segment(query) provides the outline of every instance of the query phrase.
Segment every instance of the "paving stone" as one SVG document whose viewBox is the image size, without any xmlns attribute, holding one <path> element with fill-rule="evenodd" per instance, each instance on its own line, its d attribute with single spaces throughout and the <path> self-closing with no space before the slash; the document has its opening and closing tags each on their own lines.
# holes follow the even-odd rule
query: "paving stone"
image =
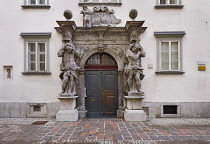
<svg viewBox="0 0 210 144">
<path fill-rule="evenodd" d="M 168 139 L 168 141 L 171 140 L 168 136 L 159 136 L 157 137 L 161 140 L 167 141 Z"/>
<path fill-rule="evenodd" d="M 210 143 L 210 121 L 208 126 L 207 123 L 210 119 L 202 119 L 199 124 L 198 120 L 191 119 L 193 120 L 167 119 L 163 119 L 144 122 L 127 122 L 122 119 L 113 118 L 115 119 L 83 119 L 76 122 L 56 122 L 51 119 L 51 122 L 44 125 L 38 126 L 31 125 L 26 123 L 19 119 L 19 121 L 24 122 L 21 126 L 16 124 L 12 124 L 9 118 L 7 124 L 0 125 L 0 140 L 10 141 L 20 141 L 24 142 L 28 141 L 33 142 L 38 142 L 42 140 L 49 142 L 53 140 L 67 141 L 71 140 L 78 143 L 77 141 L 81 140 L 85 141 L 102 140 L 108 140 L 114 142 L 119 142 L 117 141 L 133 143 L 138 141 L 141 143 L 148 142 L 148 144 L 152 143 L 156 144 L 158 142 L 165 143 L 169 143 L 173 144 L 173 142 L 180 144 L 190 141 L 195 141 L 200 143 L 202 142 L 206 142 Z M 191 122 L 194 121 L 197 125 L 190 124 L 186 125 L 183 124 L 187 124 L 187 120 Z M 207 122 L 205 125 L 200 124 L 203 122 Z M 166 120 L 171 120 L 167 123 Z M 30 121 L 34 121 L 31 118 Z"/>
</svg>

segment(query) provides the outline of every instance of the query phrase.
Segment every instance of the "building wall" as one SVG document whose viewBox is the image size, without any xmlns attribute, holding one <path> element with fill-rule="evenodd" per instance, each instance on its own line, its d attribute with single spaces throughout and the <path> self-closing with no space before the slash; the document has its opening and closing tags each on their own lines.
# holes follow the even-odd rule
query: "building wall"
<svg viewBox="0 0 210 144">
<path fill-rule="evenodd" d="M 144 26 L 149 28 L 141 35 L 141 44 L 144 48 L 147 54 L 145 58 L 143 58 L 142 63 L 146 77 L 142 82 L 142 89 L 145 93 L 145 97 L 144 102 L 153 104 L 167 102 L 186 103 L 191 102 L 195 103 L 206 102 L 210 102 L 210 71 L 209 67 L 210 55 L 209 51 L 210 47 L 209 38 L 210 40 L 210 15 L 209 10 L 210 2 L 207 0 L 203 0 L 202 3 L 198 1 L 189 1 L 182 0 L 183 9 L 155 9 L 156 1 L 134 0 L 124 0 L 121 6 L 111 5 L 107 7 L 114 9 L 116 18 L 122 19 L 122 23 L 116 26 L 124 27 L 126 22 L 130 20 L 128 12 L 132 9 L 137 9 L 139 14 L 136 20 L 145 20 Z M 57 52 L 62 43 L 62 39 L 61 35 L 57 33 L 54 27 L 58 26 L 55 20 L 65 20 L 62 13 L 66 9 L 70 9 L 73 13 L 72 21 L 75 21 L 77 26 L 83 26 L 81 11 L 83 7 L 78 5 L 78 0 L 50 0 L 51 9 L 24 9 L 20 6 L 24 4 L 24 0 L 19 0 L 13 3 L 7 0 L 0 0 L 1 13 L 0 30 L 1 30 L 0 43 L 0 100 L 1 104 L 6 102 L 27 103 L 49 103 L 60 102 L 57 98 L 58 94 L 61 90 L 61 81 L 58 76 L 60 72 L 59 67 L 61 59 L 57 57 Z M 157 65 L 157 59 L 156 38 L 153 33 L 160 31 L 184 31 L 187 33 L 183 38 L 183 71 L 186 72 L 182 75 L 161 75 L 155 74 Z M 50 51 L 50 69 L 51 75 L 23 75 L 24 67 L 24 39 L 19 35 L 24 32 L 51 32 L 53 36 L 49 39 Z M 13 65 L 13 79 L 8 81 L 4 80 L 4 66 Z M 197 60 L 203 60 L 207 62 L 207 71 L 198 71 Z M 148 68 L 149 63 L 153 65 L 153 69 Z M 187 108 L 183 106 L 183 111 Z M 199 109 L 201 106 L 195 106 Z M 194 107 L 189 103 L 190 106 Z"/>
</svg>

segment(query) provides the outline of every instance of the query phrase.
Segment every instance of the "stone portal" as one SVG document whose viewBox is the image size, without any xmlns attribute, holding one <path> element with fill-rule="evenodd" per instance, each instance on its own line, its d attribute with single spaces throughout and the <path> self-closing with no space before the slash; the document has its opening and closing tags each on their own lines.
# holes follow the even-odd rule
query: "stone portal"
<svg viewBox="0 0 210 144">
<path fill-rule="evenodd" d="M 94 12 L 90 10 L 86 7 L 84 7 L 82 12 L 84 20 L 84 27 L 77 27 L 74 21 L 70 21 L 69 19 L 72 15 L 70 12 L 66 11 L 67 21 L 57 21 L 59 27 L 54 28 L 62 35 L 63 39 L 64 46 L 67 40 L 71 39 L 70 43 L 74 45 L 75 50 L 74 55 L 74 63 L 78 67 L 73 70 L 75 75 L 74 78 L 78 77 L 78 82 L 75 81 L 75 91 L 71 90 L 69 94 L 72 96 L 79 96 L 76 105 L 76 109 L 78 109 L 78 118 L 86 118 L 88 109 L 88 113 L 90 108 L 86 109 L 88 104 L 86 99 L 87 93 L 87 80 L 85 76 L 88 70 L 86 65 L 90 57 L 95 54 L 107 54 L 111 56 L 116 63 L 117 88 L 117 94 L 116 98 L 117 103 L 113 104 L 117 107 L 115 111 L 117 117 L 124 117 L 124 111 L 132 110 L 134 109 L 130 109 L 131 105 L 139 105 L 135 103 L 130 105 L 130 100 L 133 101 L 129 96 L 133 93 L 137 93 L 139 94 L 134 96 L 141 96 L 145 93 L 141 89 L 141 80 L 144 78 L 143 69 L 141 66 L 141 59 L 145 54 L 143 49 L 139 43 L 139 38 L 140 34 L 146 30 L 146 27 L 142 27 L 144 21 L 134 21 L 134 17 L 132 21 L 127 21 L 125 27 L 113 27 L 121 21 L 113 17 L 113 11 L 105 7 L 99 6 L 94 8 Z M 105 15 L 106 21 L 100 21 L 99 25 L 95 24 L 96 19 L 102 17 L 100 16 Z M 63 88 L 60 97 L 65 96 L 62 93 L 66 94 Z M 69 75 L 66 80 L 70 81 L 71 79 Z M 97 67 L 95 70 L 91 68 L 91 71 L 97 71 Z M 109 19 L 108 21 L 108 17 L 112 17 L 113 19 Z M 131 59 L 135 59 L 134 62 L 130 60 Z M 133 77 L 134 75 L 138 75 L 138 77 Z M 123 97 L 127 95 L 129 98 Z M 64 74 L 67 70 L 64 70 Z M 126 102 L 123 102 L 125 98 Z M 134 102 L 136 99 L 134 97 Z M 140 98 L 142 101 L 142 97 Z"/>
</svg>

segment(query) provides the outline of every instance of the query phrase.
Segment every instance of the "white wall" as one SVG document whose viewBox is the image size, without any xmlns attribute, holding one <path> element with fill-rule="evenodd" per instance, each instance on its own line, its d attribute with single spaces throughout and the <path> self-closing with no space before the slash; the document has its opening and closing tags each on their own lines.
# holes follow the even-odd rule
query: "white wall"
<svg viewBox="0 0 210 144">
<path fill-rule="evenodd" d="M 107 6 L 110 8 L 114 8 L 116 18 L 122 19 L 122 23 L 116 26 L 125 26 L 126 21 L 130 20 L 128 15 L 130 10 L 134 8 L 137 9 L 139 14 L 136 20 L 145 20 L 144 26 L 149 28 L 141 36 L 141 44 L 144 48 L 147 54 L 143 61 L 144 72 L 146 76 L 142 83 L 142 88 L 145 93 L 145 102 L 210 102 L 210 51 L 210 41 L 210 15 L 209 10 L 210 4 L 210 0 L 203 0 L 202 3 L 197 0 L 183 0 L 184 9 L 155 9 L 156 1 L 154 0 L 123 0 L 123 4 L 120 6 Z M 61 89 L 61 81 L 58 76 L 61 59 L 57 57 L 57 52 L 61 45 L 61 35 L 53 28 L 58 26 L 55 20 L 66 20 L 63 16 L 63 12 L 66 8 L 72 10 L 73 14 L 72 20 L 75 21 L 77 26 L 82 26 L 82 16 L 80 13 L 82 7 L 78 5 L 78 0 L 49 0 L 51 8 L 49 9 L 24 9 L 20 6 L 24 4 L 24 0 L 17 0 L 13 3 L 7 0 L 0 0 L 0 18 L 1 16 L 0 27 L 1 34 L 0 39 L 0 102 L 58 102 L 57 96 Z M 156 39 L 154 35 L 154 31 L 184 31 L 187 33 L 183 38 L 183 68 L 185 73 L 182 75 L 155 75 L 157 62 L 156 57 Z M 52 35 L 50 39 L 50 69 L 51 75 L 47 76 L 28 76 L 21 74 L 24 70 L 24 40 L 20 35 L 21 32 L 52 32 Z M 13 65 L 13 80 L 9 81 L 4 81 L 4 76 L 3 65 Z M 197 71 L 197 60 L 205 60 L 207 63 L 207 71 Z M 148 69 L 148 64 L 153 64 L 154 69 Z"/>
</svg>

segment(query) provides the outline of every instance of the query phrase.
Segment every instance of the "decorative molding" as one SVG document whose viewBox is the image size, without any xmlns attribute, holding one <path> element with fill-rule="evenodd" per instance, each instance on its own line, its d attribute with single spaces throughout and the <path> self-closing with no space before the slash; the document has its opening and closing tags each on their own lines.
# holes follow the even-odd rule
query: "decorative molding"
<svg viewBox="0 0 210 144">
<path fill-rule="evenodd" d="M 158 9 L 181 9 L 185 6 L 183 5 L 156 5 L 155 8 Z"/>
<path fill-rule="evenodd" d="M 44 5 L 22 5 L 22 8 L 25 9 L 50 9 L 51 7 L 52 6 Z"/>
<path fill-rule="evenodd" d="M 114 2 L 106 3 L 93 3 L 87 2 L 89 3 L 79 3 L 77 4 L 81 6 L 86 5 L 110 5 L 121 6 L 123 4 L 121 3 L 112 3 Z"/>
<path fill-rule="evenodd" d="M 51 75 L 51 72 L 22 72 L 23 75 Z"/>
<path fill-rule="evenodd" d="M 182 37 L 186 34 L 185 31 L 166 31 L 162 32 L 154 32 L 154 34 L 156 38 L 165 37 Z"/>
<path fill-rule="evenodd" d="M 161 71 L 157 72 L 154 73 L 158 74 L 184 74 L 186 72 L 180 71 Z"/>
<path fill-rule="evenodd" d="M 51 32 L 41 33 L 36 33 L 38 32 L 34 33 L 30 32 L 31 33 L 21 33 L 20 36 L 24 38 L 28 38 L 33 37 L 31 38 L 36 37 L 41 37 L 50 38 L 52 34 Z"/>
</svg>

